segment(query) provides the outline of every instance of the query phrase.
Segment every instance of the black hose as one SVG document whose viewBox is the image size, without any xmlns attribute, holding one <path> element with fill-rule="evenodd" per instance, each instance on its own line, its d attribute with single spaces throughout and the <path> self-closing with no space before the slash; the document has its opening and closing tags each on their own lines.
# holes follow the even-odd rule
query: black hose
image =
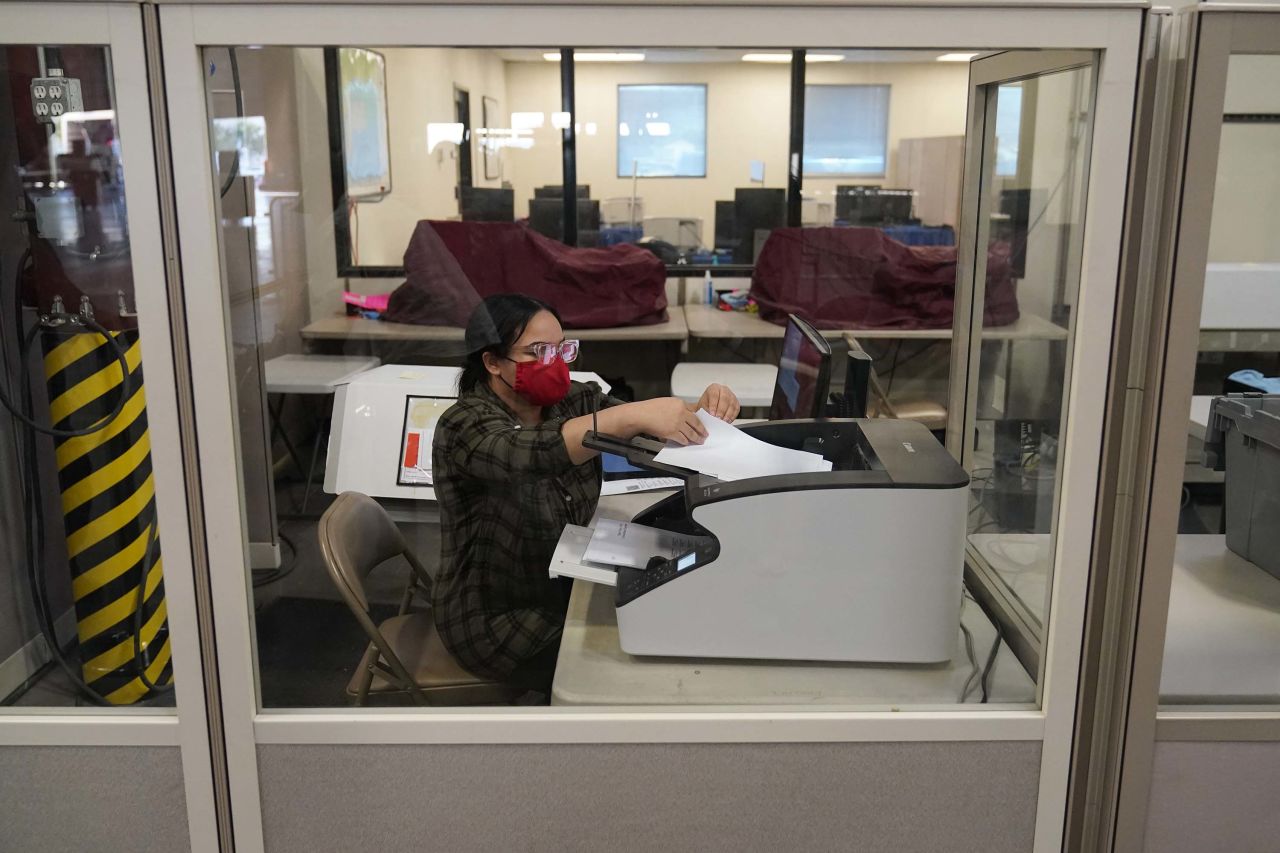
<svg viewBox="0 0 1280 853">
<path fill-rule="evenodd" d="M 90 435 L 98 432 L 115 419 L 123 410 L 133 392 L 133 380 L 127 359 L 126 351 L 118 339 L 89 316 L 61 314 L 52 316 L 67 321 L 69 325 L 82 325 L 102 336 L 114 351 L 114 355 L 122 371 L 121 391 L 117 401 L 111 412 L 91 425 L 76 429 L 61 429 L 43 425 L 25 412 L 26 407 L 17 407 L 6 393 L 0 389 L 0 403 L 15 419 L 36 432 L 56 438 L 72 438 Z M 37 323 L 26 334 L 20 347 L 19 360 L 23 368 L 22 378 L 26 377 L 26 365 L 30 347 L 43 327 Z M 21 313 L 16 320 L 21 328 Z"/>
<path fill-rule="evenodd" d="M 228 47 L 229 61 L 232 76 L 237 118 L 243 119 L 245 114 L 243 95 L 235 49 L 234 47 Z M 220 189 L 220 199 L 227 195 L 235 181 L 239 176 L 240 148 L 237 144 L 233 157 L 230 171 Z M 243 133 L 243 127 L 238 127 L 237 133 Z"/>
<path fill-rule="evenodd" d="M 981 703 L 987 703 L 989 696 L 989 678 L 994 668 L 994 664 L 1003 639 L 1003 630 L 999 620 L 992 620 L 996 630 L 996 637 L 987 658 L 980 682 L 981 686 Z"/>
<path fill-rule="evenodd" d="M 28 413 L 35 409 L 29 385 L 20 395 L 14 394 L 13 380 L 25 381 L 29 374 L 30 346 L 41 328 L 38 323 L 23 335 L 22 276 L 32 253 L 28 247 L 21 257 L 15 278 L 13 303 L 16 337 L 21 339 L 17 351 L 18 371 L 10 374 L 8 348 L 4 352 L 6 381 L 0 391 L 0 402 L 26 430 L 15 429 L 15 446 L 23 504 L 27 509 L 27 534 L 25 541 L 27 572 L 39 629 L 51 656 L 75 688 L 95 705 L 113 706 L 104 696 L 86 682 L 82 674 L 65 656 L 57 636 L 54 618 L 50 608 L 45 573 L 41 570 L 46 537 L 43 502 L 36 473 L 38 466 L 36 434 L 58 437 L 72 437 L 96 433 L 117 417 L 132 393 L 132 381 L 125 351 L 118 341 L 91 318 L 79 317 L 80 322 L 102 335 L 114 348 L 122 370 L 122 391 L 118 404 L 110 415 L 85 430 L 57 430 L 36 422 Z M 11 399 L 18 396 L 21 402 L 16 408 Z M 140 676 L 147 683 L 144 671 Z"/>
<path fill-rule="evenodd" d="M 153 562 L 154 547 L 158 540 L 158 511 L 153 510 L 152 518 L 148 531 L 148 542 L 141 568 L 141 576 L 139 580 L 135 608 L 132 619 L 133 635 L 133 663 L 138 677 L 149 690 L 156 693 L 164 693 L 173 690 L 175 684 L 171 681 L 163 685 L 156 685 L 147 674 L 147 664 L 144 657 L 141 639 L 145 601 L 145 588 Z"/>
<path fill-rule="evenodd" d="M 49 608 L 44 572 L 38 569 L 43 565 L 43 550 L 46 536 L 42 502 L 35 474 L 38 462 L 35 441 L 36 430 L 23 430 L 20 442 L 22 449 L 19 460 L 21 488 L 24 506 L 28 507 L 26 545 L 28 578 L 36 611 L 38 627 L 52 657 L 75 687 L 94 704 L 108 707 L 112 704 L 85 681 L 79 671 L 67 660 L 58 641 L 54 620 Z M 28 375 L 26 347 L 19 347 L 19 377 Z M 21 398 L 29 408 L 32 404 L 29 387 Z M 21 332 L 21 312 L 15 319 Z"/>
</svg>

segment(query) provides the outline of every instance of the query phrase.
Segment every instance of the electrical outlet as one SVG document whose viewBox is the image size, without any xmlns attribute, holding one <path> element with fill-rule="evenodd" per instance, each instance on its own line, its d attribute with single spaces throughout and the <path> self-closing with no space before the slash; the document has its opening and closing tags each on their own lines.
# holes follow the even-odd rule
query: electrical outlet
<svg viewBox="0 0 1280 853">
<path fill-rule="evenodd" d="M 33 113 L 38 121 L 44 123 L 53 123 L 59 118 L 68 113 L 83 111 L 83 104 L 80 79 L 70 78 L 54 73 L 50 76 L 33 79 L 30 86 Z"/>
</svg>

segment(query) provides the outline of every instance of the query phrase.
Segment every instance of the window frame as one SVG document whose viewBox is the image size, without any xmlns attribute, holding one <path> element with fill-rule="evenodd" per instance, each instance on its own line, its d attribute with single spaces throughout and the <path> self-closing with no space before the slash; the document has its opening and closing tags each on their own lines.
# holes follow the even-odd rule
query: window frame
<svg viewBox="0 0 1280 853">
<path fill-rule="evenodd" d="M 7 46 L 86 45 L 107 50 L 124 175 L 133 288 L 140 340 L 144 341 L 146 405 L 159 526 L 164 532 L 164 580 L 174 671 L 175 708 L 123 707 L 0 707 L 0 748 L 43 746 L 179 749 L 185 816 L 193 847 L 220 834 L 213 779 L 218 750 L 211 749 L 206 680 L 197 600 L 208 577 L 201 531 L 191 502 L 200 492 L 194 477 L 194 435 L 188 431 L 189 367 L 182 357 L 185 320 L 172 296 L 177 284 L 176 233 L 168 228 L 175 213 L 173 201 L 162 192 L 169 158 L 157 155 L 166 133 L 162 100 L 155 94 L 160 70 L 147 62 L 155 10 L 115 3 L 20 2 L 0 5 L 1 44 Z"/>
</svg>

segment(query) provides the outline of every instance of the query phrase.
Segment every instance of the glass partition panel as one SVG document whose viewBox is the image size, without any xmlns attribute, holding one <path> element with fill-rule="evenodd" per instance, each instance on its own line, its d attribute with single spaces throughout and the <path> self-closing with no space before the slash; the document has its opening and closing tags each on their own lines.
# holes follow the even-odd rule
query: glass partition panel
<svg viewBox="0 0 1280 853">
<path fill-rule="evenodd" d="M 960 222 L 970 55 L 918 50 L 885 51 L 810 49 L 805 54 L 803 181 L 800 224 L 806 230 L 793 236 L 792 268 L 772 266 L 757 286 L 825 328 L 845 328 L 843 343 L 871 356 L 870 413 L 919 421 L 942 435 L 946 423 L 956 267 L 956 232 Z"/>
<path fill-rule="evenodd" d="M 1170 706 L 1280 705 L 1280 542 L 1274 537 L 1280 522 L 1280 328 L 1280 142 L 1280 55 L 1232 55 L 1229 60 L 1211 219 L 1196 226 L 1208 228 L 1209 240 L 1192 403 L 1189 414 L 1187 456 L 1177 534 L 1160 693 L 1161 703 Z"/>
<path fill-rule="evenodd" d="M 406 249 L 418 221 L 514 222 L 526 219 L 537 232 L 562 240 L 563 215 L 555 200 L 562 198 L 561 135 L 568 114 L 562 111 L 555 50 L 335 47 L 321 50 L 321 66 L 298 68 L 322 106 L 318 141 L 331 140 L 339 268 L 401 268 Z M 224 130 L 214 138 L 225 168 L 239 144 L 257 145 L 262 117 L 237 110 L 236 72 L 258 79 L 258 68 L 271 52 L 244 48 L 233 52 L 210 50 L 214 87 L 210 90 Z M 271 186 L 298 177 L 283 174 L 269 157 L 263 162 L 268 171 L 255 173 L 252 155 L 240 174 L 261 179 L 260 192 L 272 193 Z M 295 129 L 279 130 L 287 136 L 277 144 L 293 145 Z M 246 128 L 241 142 L 228 130 L 236 125 Z"/>
<path fill-rule="evenodd" d="M 347 106 L 330 91 L 344 48 L 206 48 L 209 136 L 219 167 L 209 189 L 220 205 L 224 285 L 231 319 L 259 698 L 263 708 L 433 704 L 672 705 L 815 704 L 867 707 L 1030 707 L 1036 683 L 962 584 L 970 479 L 943 447 L 957 248 L 903 244 L 873 226 L 784 228 L 791 54 L 717 50 L 574 51 L 575 115 L 558 113 L 563 58 L 558 51 L 370 47 L 356 54 L 387 80 L 386 117 L 359 99 Z M 474 104 L 495 100 L 504 119 L 496 166 L 522 222 L 450 218 L 448 194 L 415 189 L 397 151 L 427 151 L 424 133 L 463 88 Z M 836 96 L 821 138 L 841 140 L 834 114 L 853 102 L 885 126 L 835 158 L 882 157 L 881 172 L 893 176 L 900 138 L 942 128 L 913 113 L 946 101 L 948 114 L 964 115 L 964 75 L 930 53 L 909 63 L 867 57 L 813 85 L 872 87 Z M 541 209 L 564 210 L 562 149 L 548 137 L 572 126 L 576 137 L 579 248 L 540 231 Z M 383 278 L 339 276 L 342 230 L 334 220 L 359 221 L 362 267 L 375 232 L 404 259 Z M 501 64 L 500 77 L 431 76 L 430 97 L 397 97 L 395 86 L 434 59 L 481 55 Z M 377 152 L 356 158 L 344 116 L 364 115 L 362 139 L 388 135 L 390 194 L 333 208 L 333 185 L 386 187 Z M 749 220 L 756 277 L 667 274 L 701 252 L 731 263 L 743 222 Z M 440 186 L 452 188 L 466 157 L 447 139 L 421 164 Z M 748 444 L 710 461 L 666 453 L 664 441 L 702 440 Z M 694 594 L 701 583 L 731 583 L 728 572 L 750 586 L 726 609 Z M 759 493 L 744 483 L 776 454 L 794 475 Z M 879 252 L 848 252 L 843 237 L 882 239 Z M 401 190 L 414 203 L 370 229 Z M 350 151 L 331 157 L 335 115 Z M 481 185 L 480 143 L 472 158 L 472 188 Z M 912 192 L 935 191 L 926 168 Z M 813 178 L 834 191 L 840 176 Z"/>
<path fill-rule="evenodd" d="M 3 371 L 0 395 L 0 704 L 17 706 L 126 705 L 172 706 L 174 677 L 165 598 L 163 548 L 158 529 L 134 284 L 136 272 L 131 256 L 128 205 L 155 202 L 126 197 L 122 145 L 149 145 L 148 139 L 121 139 L 109 49 L 96 46 L 0 46 L 0 329 Z"/>
<path fill-rule="evenodd" d="M 599 244 L 643 243 L 669 264 L 752 264 L 772 229 L 786 225 L 790 53 L 755 56 L 746 50 L 645 48 L 616 53 L 583 48 L 575 51 L 575 79 L 578 179 L 600 203 Z M 591 245 L 591 234 L 579 244 Z"/>
<path fill-rule="evenodd" d="M 1046 634 L 1055 525 L 1067 414 L 1065 407 L 1072 315 L 1079 287 L 1093 91 L 1092 69 L 1086 66 L 986 86 L 987 145 L 984 149 L 979 233 L 988 235 L 985 255 L 976 266 L 985 272 L 981 316 L 973 319 L 977 373 L 970 376 L 971 406 L 967 423 L 965 457 L 972 475 L 968 530 L 968 558 L 993 600 L 1026 630 L 1021 637 L 1028 660 L 1038 658 Z"/>
</svg>

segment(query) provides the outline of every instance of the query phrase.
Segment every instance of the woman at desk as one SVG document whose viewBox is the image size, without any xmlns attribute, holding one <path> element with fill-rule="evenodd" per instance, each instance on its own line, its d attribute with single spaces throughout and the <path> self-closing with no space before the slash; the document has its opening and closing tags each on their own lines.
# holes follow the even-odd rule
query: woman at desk
<svg viewBox="0 0 1280 853">
<path fill-rule="evenodd" d="M 446 647 L 465 668 L 478 675 L 544 692 L 548 691 L 567 604 L 565 585 L 547 575 L 552 553 L 566 524 L 586 525 L 595 514 L 603 474 L 598 452 L 582 446 L 583 436 L 593 428 L 593 412 L 600 432 L 628 438 L 643 434 L 683 444 L 702 442 L 707 432 L 694 414 L 699 407 L 729 422 L 739 413 L 739 401 L 727 387 L 712 384 L 695 407 L 671 396 L 627 404 L 603 394 L 597 385 L 570 381 L 568 364 L 577 357 L 578 341 L 566 340 L 556 310 L 528 296 L 509 294 L 486 298 L 473 314 L 466 330 L 467 358 L 459 382 L 459 400 L 438 420 L 433 441 L 434 486 L 441 514 L 442 556 L 432 595 L 436 626 Z"/>
</svg>

